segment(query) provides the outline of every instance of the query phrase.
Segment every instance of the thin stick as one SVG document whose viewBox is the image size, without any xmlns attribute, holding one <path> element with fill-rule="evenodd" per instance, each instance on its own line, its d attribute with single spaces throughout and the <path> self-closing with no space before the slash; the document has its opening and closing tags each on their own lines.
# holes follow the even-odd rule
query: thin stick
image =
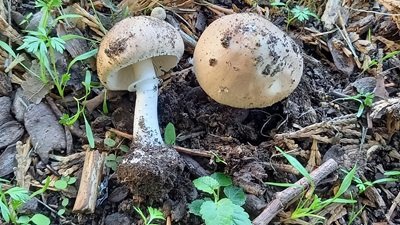
<svg viewBox="0 0 400 225">
<path fill-rule="evenodd" d="M 213 157 L 212 156 L 212 154 L 207 151 L 206 152 L 199 150 L 191 149 L 179 146 L 173 145 L 172 147 L 177 151 L 181 153 L 184 153 L 188 155 L 204 157 L 209 158 Z M 133 136 L 132 135 L 118 130 L 113 128 L 110 128 L 109 130 L 117 135 L 127 139 L 132 140 L 133 138 Z"/>
<path fill-rule="evenodd" d="M 262 212 L 262 213 L 253 220 L 252 225 L 266 225 L 280 212 L 294 199 L 304 190 L 308 188 L 309 184 L 306 178 L 303 178 L 296 182 L 294 186 L 288 188 L 276 194 L 276 198 L 268 204 L 266 208 Z M 316 185 L 327 176 L 333 172 L 339 167 L 336 161 L 332 159 L 330 159 L 324 163 L 310 174 L 312 179 Z"/>
</svg>

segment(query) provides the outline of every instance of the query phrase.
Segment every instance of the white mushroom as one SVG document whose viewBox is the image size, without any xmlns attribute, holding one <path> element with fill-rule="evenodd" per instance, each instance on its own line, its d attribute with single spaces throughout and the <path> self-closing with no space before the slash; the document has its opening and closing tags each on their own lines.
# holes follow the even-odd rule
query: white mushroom
<svg viewBox="0 0 400 225">
<path fill-rule="evenodd" d="M 100 80 L 107 89 L 112 90 L 121 90 L 136 91 L 136 100 L 134 117 L 133 134 L 135 142 L 141 142 L 142 144 L 163 145 L 163 141 L 159 129 L 157 109 L 158 97 L 158 86 L 159 82 L 157 75 L 176 66 L 184 52 L 184 46 L 183 41 L 178 31 L 169 24 L 156 18 L 145 16 L 137 16 L 124 19 L 115 25 L 104 37 L 100 45 L 97 60 L 98 75 Z"/>
<path fill-rule="evenodd" d="M 177 152 L 164 144 L 160 133 L 157 110 L 158 98 L 158 86 L 159 82 L 158 75 L 175 67 L 183 54 L 184 44 L 179 32 L 168 23 L 159 19 L 147 16 L 138 16 L 124 19 L 115 25 L 105 36 L 101 42 L 97 59 L 98 75 L 100 80 L 108 90 L 121 90 L 136 91 L 136 99 L 133 129 L 133 140 L 130 152 L 126 154 L 117 169 L 117 176 L 120 181 L 128 184 L 128 186 L 135 195 L 141 198 L 159 199 L 164 197 L 172 189 L 183 169 L 183 165 Z"/>
<path fill-rule="evenodd" d="M 213 99 L 222 104 L 239 108 L 259 108 L 269 106 L 285 98 L 292 93 L 299 83 L 303 72 L 303 60 L 300 48 L 290 37 L 269 21 L 258 15 L 249 13 L 239 13 L 221 17 L 210 24 L 202 34 L 194 51 L 194 71 L 201 88 Z"/>
</svg>

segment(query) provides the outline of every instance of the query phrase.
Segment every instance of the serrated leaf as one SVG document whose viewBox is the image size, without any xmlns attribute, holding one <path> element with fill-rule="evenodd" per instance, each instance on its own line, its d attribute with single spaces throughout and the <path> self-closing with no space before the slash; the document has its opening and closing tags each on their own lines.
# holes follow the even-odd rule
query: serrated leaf
<svg viewBox="0 0 400 225">
<path fill-rule="evenodd" d="M 15 200 L 24 202 L 30 199 L 29 198 L 28 190 L 24 189 L 26 188 L 18 187 L 13 187 L 4 193 L 10 195 L 11 198 Z"/>
<path fill-rule="evenodd" d="M 48 217 L 42 214 L 35 214 L 31 219 L 32 222 L 37 225 L 49 225 L 51 221 L 50 220 Z"/>
<path fill-rule="evenodd" d="M 244 205 L 244 204 L 246 200 L 246 196 L 242 188 L 233 186 L 229 186 L 224 188 L 224 193 L 228 199 L 229 198 L 234 204 L 241 206 Z"/>
<path fill-rule="evenodd" d="M 209 176 L 204 176 L 199 178 L 198 178 L 193 181 L 194 186 L 199 190 L 200 190 L 207 193 L 212 194 L 215 192 L 213 191 L 217 189 L 220 187 L 218 181 L 213 178 Z"/>
<path fill-rule="evenodd" d="M 204 202 L 201 207 L 200 212 L 204 221 L 206 225 L 231 225 L 233 222 L 234 205 L 229 199 L 225 198 L 223 199 L 222 199 L 216 203 L 209 201 Z"/>
<path fill-rule="evenodd" d="M 232 185 L 232 179 L 227 175 L 223 173 L 217 172 L 214 173 L 210 175 L 210 176 L 216 180 L 217 180 L 217 181 L 221 187 L 224 187 Z"/>
<path fill-rule="evenodd" d="M 202 204 L 206 201 L 202 199 L 197 199 L 199 200 L 194 200 L 193 202 L 189 204 L 189 212 L 195 215 L 200 216 L 201 216 L 200 212 Z"/>
<path fill-rule="evenodd" d="M 245 212 L 243 208 L 239 206 L 234 204 L 233 207 L 233 225 L 250 225 L 252 224 L 250 218 L 249 220 L 249 216 L 247 212 Z"/>
</svg>

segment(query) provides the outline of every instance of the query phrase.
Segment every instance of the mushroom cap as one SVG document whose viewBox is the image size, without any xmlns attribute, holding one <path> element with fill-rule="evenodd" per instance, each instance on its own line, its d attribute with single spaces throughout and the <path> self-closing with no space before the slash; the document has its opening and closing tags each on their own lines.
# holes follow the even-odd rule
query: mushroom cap
<svg viewBox="0 0 400 225">
<path fill-rule="evenodd" d="M 292 93 L 299 83 L 303 72 L 303 60 L 301 50 L 293 40 L 271 22 L 258 15 L 249 13 L 239 13 L 221 17 L 210 24 L 201 35 L 194 52 L 193 63 L 197 80 L 204 91 L 217 102 L 228 106 L 240 108 L 260 108 L 272 105 L 285 98 Z"/>
<path fill-rule="evenodd" d="M 184 52 L 184 43 L 178 31 L 173 26 L 162 20 L 148 16 L 137 16 L 135 17 L 129 17 L 115 24 L 106 34 L 100 44 L 97 59 L 97 63 L 98 77 L 105 87 L 110 90 L 128 90 L 128 86 L 137 80 L 138 75 L 134 74 L 131 65 L 144 60 L 151 58 L 157 75 L 169 70 L 177 65 Z"/>
</svg>

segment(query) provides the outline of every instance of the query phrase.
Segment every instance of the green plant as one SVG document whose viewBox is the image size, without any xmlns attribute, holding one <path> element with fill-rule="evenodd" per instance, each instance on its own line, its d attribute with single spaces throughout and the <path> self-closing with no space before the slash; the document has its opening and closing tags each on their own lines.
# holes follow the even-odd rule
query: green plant
<svg viewBox="0 0 400 225">
<path fill-rule="evenodd" d="M 117 156 L 114 154 L 110 154 L 106 156 L 105 161 L 105 165 L 110 168 L 114 171 L 116 171 L 116 170 L 118 163 L 120 163 L 122 159 L 122 156 Z"/>
<path fill-rule="evenodd" d="M 387 54 L 385 56 L 378 60 L 377 59 L 373 59 L 363 71 L 364 73 L 364 71 L 369 69 L 376 65 L 381 64 L 385 61 L 396 56 L 396 55 L 400 54 L 400 50 L 396 50 L 398 51 L 394 51 Z"/>
<path fill-rule="evenodd" d="M 305 217 L 311 217 L 316 218 L 320 220 L 324 220 L 326 218 L 320 216 L 316 214 L 328 206 L 333 203 L 352 204 L 357 202 L 354 200 L 341 198 L 342 195 L 347 191 L 350 186 L 356 171 L 356 166 L 346 175 L 341 184 L 338 190 L 333 197 L 328 199 L 324 200 L 316 194 L 314 192 L 315 188 L 315 184 L 307 170 L 301 164 L 297 159 L 283 151 L 279 147 L 275 147 L 278 151 L 282 153 L 284 157 L 288 160 L 290 164 L 302 174 L 307 180 L 310 185 L 310 189 L 307 193 L 307 190 L 304 190 L 302 196 L 297 205 L 295 210 L 292 213 L 290 219 L 297 219 Z M 276 186 L 292 186 L 296 184 L 290 184 L 284 183 Z M 277 183 L 270 182 L 266 184 L 275 185 L 279 183 Z"/>
<path fill-rule="evenodd" d="M 377 184 L 387 183 L 391 182 L 395 182 L 399 181 L 399 179 L 388 177 L 383 178 L 375 180 L 376 181 L 364 181 L 359 177 L 355 175 L 354 174 L 353 180 L 356 184 L 357 189 L 358 187 L 359 193 L 359 194 L 363 193 L 366 189 L 374 186 Z M 347 174 L 348 172 L 344 170 L 341 170 Z M 389 175 L 384 174 L 387 176 Z M 388 174 L 391 175 L 391 173 Z"/>
<path fill-rule="evenodd" d="M 292 22 L 296 21 L 303 22 L 307 21 L 312 17 L 317 18 L 315 19 L 319 20 L 318 16 L 315 13 L 311 12 L 309 8 L 302 6 L 296 5 L 292 8 L 289 7 L 288 2 L 284 3 L 277 0 L 273 1 L 275 2 L 271 2 L 271 6 L 280 7 L 281 7 L 286 11 L 287 15 L 287 22 L 286 29 L 288 29 L 288 28 Z"/>
<path fill-rule="evenodd" d="M 65 189 L 69 187 L 67 186 L 74 184 L 76 181 L 77 180 L 76 177 L 64 176 L 63 175 L 60 179 L 54 182 L 54 187 L 60 190 L 64 190 Z"/>
<path fill-rule="evenodd" d="M 28 225 L 31 224 L 42 225 L 46 225 L 50 224 L 50 219 L 46 216 L 42 214 L 38 213 L 31 216 L 25 215 L 18 215 L 18 211 L 23 205 L 25 203 L 34 197 L 46 191 L 50 183 L 50 179 L 47 177 L 45 184 L 42 188 L 35 192 L 29 195 L 29 191 L 27 189 L 20 187 L 13 187 L 5 191 L 3 188 L 4 182 L 0 182 L 0 206 L 1 216 L 0 221 L 2 220 L 7 223 Z"/>
<path fill-rule="evenodd" d="M 198 178 L 193 181 L 194 186 L 199 190 L 211 195 L 212 198 L 207 197 L 203 199 L 196 200 L 189 204 L 189 212 L 202 218 L 206 225 L 244 225 L 251 224 L 251 222 L 248 215 L 241 206 L 244 205 L 246 198 L 245 194 L 241 188 L 232 185 L 232 181 L 231 178 L 222 173 L 214 173 L 211 175 Z M 222 188 L 225 197 L 221 198 L 222 196 L 221 192 Z"/>
<path fill-rule="evenodd" d="M 170 145 L 175 145 L 176 139 L 176 133 L 175 129 L 174 124 L 170 123 L 168 123 L 165 129 L 164 136 L 164 138 L 165 144 Z"/>
<path fill-rule="evenodd" d="M 62 197 L 61 206 L 60 208 L 57 212 L 57 214 L 61 216 L 62 215 L 64 215 L 67 210 L 67 208 L 66 208 L 69 203 L 69 199 L 66 197 Z"/>
<path fill-rule="evenodd" d="M 159 210 L 151 207 L 147 207 L 147 211 L 148 211 L 149 215 L 148 217 L 144 215 L 143 211 L 139 208 L 134 206 L 135 211 L 138 213 L 143 221 L 143 224 L 146 225 L 158 225 L 152 221 L 157 220 L 165 220 L 163 213 Z"/>
<path fill-rule="evenodd" d="M 63 114 L 59 121 L 61 124 L 69 126 L 73 125 L 82 115 L 83 118 L 85 123 L 85 127 L 86 135 L 88 139 L 89 145 L 92 149 L 95 146 L 93 133 L 90 124 L 87 119 L 85 113 L 85 102 L 91 91 L 92 86 L 91 81 L 91 74 L 87 69 L 85 77 L 85 81 L 83 82 L 82 83 L 85 89 L 85 94 L 83 97 L 79 98 L 74 98 L 77 104 L 77 111 L 74 115 L 70 116 L 67 114 Z"/>
<path fill-rule="evenodd" d="M 357 113 L 357 117 L 360 117 L 364 111 L 365 107 L 371 107 L 373 103 L 373 100 L 375 96 L 374 93 L 368 92 L 366 93 L 360 93 L 354 96 L 350 96 L 342 98 L 338 98 L 333 101 L 333 102 L 338 101 L 352 100 L 357 102 L 359 103 L 359 107 Z"/>
</svg>

